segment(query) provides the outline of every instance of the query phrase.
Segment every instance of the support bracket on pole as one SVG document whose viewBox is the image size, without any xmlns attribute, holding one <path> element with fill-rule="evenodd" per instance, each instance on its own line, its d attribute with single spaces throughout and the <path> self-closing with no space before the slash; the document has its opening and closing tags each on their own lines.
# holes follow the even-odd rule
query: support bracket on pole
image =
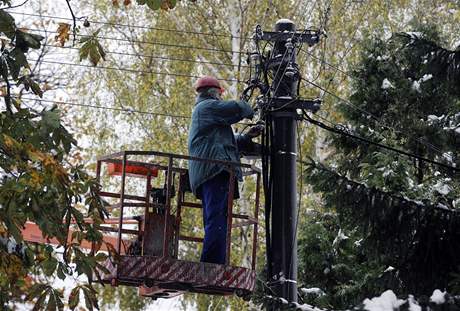
<svg viewBox="0 0 460 311">
<path fill-rule="evenodd" d="M 270 108 L 278 109 L 281 108 L 290 109 L 288 108 L 295 109 L 299 109 L 308 110 L 315 113 L 321 108 L 321 103 L 322 103 L 320 99 L 304 99 L 300 98 L 280 97 L 275 97 L 271 99 Z"/>
<path fill-rule="evenodd" d="M 318 43 L 320 39 L 320 34 L 316 31 L 310 30 L 306 30 L 301 32 L 296 32 L 294 33 L 289 31 L 281 32 L 273 32 L 265 31 L 256 33 L 256 40 L 276 42 L 279 41 L 285 41 L 291 38 L 293 42 L 306 43 L 310 46 L 312 46 Z"/>
</svg>

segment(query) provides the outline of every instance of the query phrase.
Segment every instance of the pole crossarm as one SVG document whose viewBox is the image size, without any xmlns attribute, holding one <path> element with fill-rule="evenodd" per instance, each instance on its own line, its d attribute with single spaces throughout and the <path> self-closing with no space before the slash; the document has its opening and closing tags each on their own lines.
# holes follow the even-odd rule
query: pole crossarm
<svg viewBox="0 0 460 311">
<path fill-rule="evenodd" d="M 271 101 L 269 108 L 273 108 L 274 110 L 287 109 L 298 109 L 307 110 L 316 113 L 321 107 L 322 100 L 318 99 L 305 99 L 301 98 L 281 97 L 273 97 Z"/>
<path fill-rule="evenodd" d="M 258 35 L 256 33 L 256 39 L 263 41 L 267 41 L 274 42 L 291 40 L 292 42 L 303 43 L 307 43 L 310 47 L 318 43 L 320 39 L 320 34 L 316 31 L 310 30 L 306 30 L 301 32 L 265 32 L 265 31 Z"/>
</svg>

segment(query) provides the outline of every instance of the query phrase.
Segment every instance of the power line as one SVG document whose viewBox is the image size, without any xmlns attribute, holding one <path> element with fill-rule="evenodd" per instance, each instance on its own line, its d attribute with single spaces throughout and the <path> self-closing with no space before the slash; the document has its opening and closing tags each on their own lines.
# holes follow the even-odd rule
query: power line
<svg viewBox="0 0 460 311">
<path fill-rule="evenodd" d="M 200 78 L 201 76 L 192 75 L 188 74 L 176 73 L 161 72 L 155 71 L 138 70 L 126 68 L 122 68 L 102 66 L 95 66 L 83 64 L 70 63 L 54 61 L 44 60 L 40 60 L 40 62 L 45 63 L 71 66 L 88 68 L 102 70 L 107 70 L 122 71 L 134 73 L 149 74 L 156 74 L 161 75 L 181 77 L 196 78 Z M 236 79 L 227 79 L 219 78 L 218 80 L 230 82 L 235 82 L 240 83 L 244 81 Z M 32 59 L 29 61 L 37 61 L 39 60 Z"/>
<path fill-rule="evenodd" d="M 312 118 L 306 114 L 304 114 L 304 119 L 309 122 L 315 125 L 328 131 L 355 139 L 365 143 L 371 145 L 384 149 L 416 159 L 422 161 L 442 167 L 452 170 L 456 172 L 460 172 L 460 169 L 437 161 L 426 158 L 422 156 L 389 146 L 387 145 L 372 141 L 368 139 L 354 134 L 347 131 L 343 130 L 343 126 L 340 126 L 336 124 L 332 127 Z M 330 120 L 329 122 L 333 124 Z"/>
<path fill-rule="evenodd" d="M 111 54 L 125 56 L 132 56 L 145 58 L 150 59 L 158 59 L 172 61 L 186 62 L 202 64 L 208 64 L 220 66 L 237 67 L 247 68 L 250 66 L 244 65 L 238 65 L 227 63 L 218 62 L 204 61 L 189 59 L 170 57 L 150 55 L 131 53 L 111 51 L 112 50 L 103 50 L 107 54 Z M 59 49 L 66 49 L 79 51 L 80 49 L 75 47 L 65 46 L 58 46 L 50 44 L 43 44 L 43 46 Z"/>
<path fill-rule="evenodd" d="M 309 79 L 302 78 L 301 79 L 310 84 L 316 87 L 339 100 L 343 103 L 349 106 L 357 111 L 359 111 L 369 116 L 375 120 L 377 124 L 381 126 L 386 129 L 393 131 L 403 136 L 416 141 L 421 144 L 434 151 L 444 156 L 444 153 L 438 148 L 432 144 L 423 140 L 419 138 L 415 138 L 408 136 L 404 133 L 391 127 L 384 124 L 381 120 L 371 113 L 355 105 L 349 101 L 337 95 L 314 82 L 307 80 Z M 451 158 L 452 161 L 452 157 Z"/>
<path fill-rule="evenodd" d="M 191 119 L 191 117 L 184 115 L 177 115 L 165 113 L 154 112 L 128 108 L 122 108 L 102 106 L 95 105 L 89 104 L 83 104 L 74 102 L 51 100 L 39 98 L 28 98 L 16 96 L 11 96 L 23 100 L 38 101 L 40 102 L 51 103 L 59 105 L 65 105 L 83 107 L 95 109 L 116 111 L 121 112 L 128 114 L 139 114 L 157 116 L 174 118 L 179 119 Z M 234 124 L 250 126 L 255 124 L 251 123 L 239 122 Z"/>
<path fill-rule="evenodd" d="M 320 61 L 321 63 L 330 67 L 353 79 L 356 79 L 352 75 L 342 69 L 337 65 L 330 63 L 319 57 L 315 55 L 307 50 L 304 50 L 302 47 L 300 50 L 314 59 Z"/>
<path fill-rule="evenodd" d="M 358 31 L 360 25 L 364 19 L 365 15 L 366 16 L 368 6 L 369 8 L 369 3 L 368 1 L 364 10 L 356 27 L 353 32 L 353 35 L 351 36 L 350 44 L 346 51 L 345 52 L 340 58 L 340 63 L 342 63 L 345 58 L 352 50 L 352 49 L 357 45 L 352 43 L 351 41 L 355 41 L 356 44 L 358 42 L 355 38 L 356 34 Z M 338 70 L 337 68 L 333 75 L 330 79 L 327 86 L 326 85 L 326 89 L 330 89 L 329 88 L 333 82 L 337 74 Z M 324 99 L 325 94 L 324 94 L 322 99 Z"/>
<path fill-rule="evenodd" d="M 136 25 L 125 24 L 106 22 L 99 21 L 93 20 L 88 20 L 88 22 L 95 24 L 106 25 L 116 27 L 124 27 L 138 29 L 154 30 L 161 31 L 178 33 L 191 34 L 201 35 L 222 37 L 233 38 L 241 38 L 245 39 L 247 37 L 234 36 L 230 35 L 209 33 L 205 32 L 189 31 L 184 30 L 163 28 L 159 27 L 155 27 Z M 32 14 L 33 13 L 17 12 L 5 10 L 9 13 L 19 15 L 36 17 L 54 19 L 64 20 L 73 22 L 72 18 L 63 17 L 50 15 Z M 82 18 L 78 18 L 81 20 Z"/>
<path fill-rule="evenodd" d="M 173 44 L 162 42 L 151 41 L 139 40 L 133 40 L 121 38 L 111 37 L 86 35 L 76 34 L 77 37 L 84 38 L 90 37 L 105 40 L 134 43 L 146 44 L 150 45 L 159 46 L 174 47 L 188 49 L 199 50 L 203 50 L 213 52 L 243 54 L 245 54 L 245 52 L 229 50 L 203 47 L 186 45 Z M 41 33 L 59 33 L 56 31 L 50 31 L 45 29 L 27 28 L 23 28 L 24 30 Z"/>
<path fill-rule="evenodd" d="M 113 107 L 101 106 L 89 104 L 84 104 L 72 102 L 62 101 L 51 100 L 38 98 L 23 98 L 16 96 L 14 96 L 22 100 L 27 100 L 43 102 L 47 103 L 51 103 L 59 105 L 64 105 L 84 107 L 96 109 L 109 110 L 115 111 L 124 112 L 129 114 L 134 113 L 149 115 L 156 116 L 168 117 L 180 119 L 190 119 L 190 116 L 180 115 L 175 115 L 164 113 L 159 113 L 155 112 L 145 111 L 134 109 L 128 109 Z"/>
</svg>

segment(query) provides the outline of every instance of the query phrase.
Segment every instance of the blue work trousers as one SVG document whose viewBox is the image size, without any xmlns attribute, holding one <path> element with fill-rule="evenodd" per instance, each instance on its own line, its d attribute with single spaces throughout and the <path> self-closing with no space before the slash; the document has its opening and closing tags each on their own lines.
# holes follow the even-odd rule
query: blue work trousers
<svg viewBox="0 0 460 311">
<path fill-rule="evenodd" d="M 200 261 L 205 262 L 221 264 L 225 264 L 226 254 L 227 215 L 227 208 L 229 185 L 229 175 L 227 172 L 223 172 L 202 184 L 201 189 L 201 193 L 203 209 L 203 218 L 205 234 L 204 238 L 203 249 Z"/>
</svg>

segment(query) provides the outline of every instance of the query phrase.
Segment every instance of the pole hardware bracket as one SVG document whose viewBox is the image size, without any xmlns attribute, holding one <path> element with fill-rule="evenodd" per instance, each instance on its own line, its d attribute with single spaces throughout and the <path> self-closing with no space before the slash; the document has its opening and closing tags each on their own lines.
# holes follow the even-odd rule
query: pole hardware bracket
<svg viewBox="0 0 460 311">
<path fill-rule="evenodd" d="M 310 47 L 318 43 L 320 39 L 320 33 L 316 31 L 310 30 L 306 30 L 301 32 L 288 32 L 290 31 L 282 32 L 271 32 L 265 31 L 257 33 L 257 39 L 263 41 L 269 41 L 273 42 L 282 41 L 286 41 L 291 38 L 293 43 L 307 43 Z"/>
<path fill-rule="evenodd" d="M 272 97 L 270 108 L 279 109 L 298 109 L 307 110 L 316 113 L 321 107 L 321 100 L 317 99 L 309 100 L 310 99 L 295 98 L 293 99 L 289 97 Z"/>
</svg>

